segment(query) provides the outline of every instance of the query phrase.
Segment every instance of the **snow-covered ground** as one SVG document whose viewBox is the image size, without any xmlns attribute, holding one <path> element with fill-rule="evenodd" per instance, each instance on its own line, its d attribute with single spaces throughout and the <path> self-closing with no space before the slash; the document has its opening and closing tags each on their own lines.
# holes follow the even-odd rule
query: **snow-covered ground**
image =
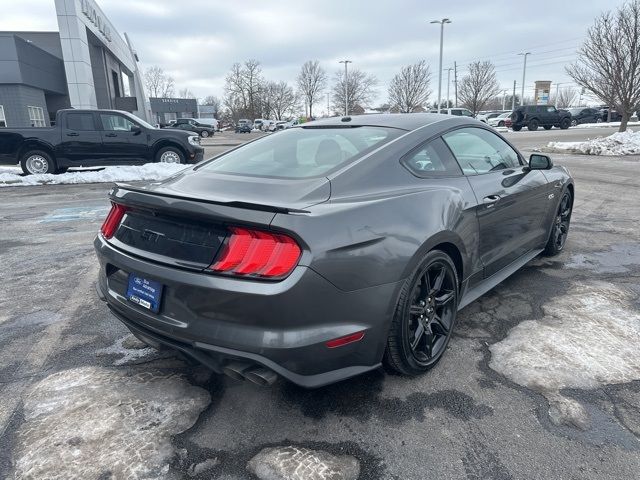
<svg viewBox="0 0 640 480">
<path fill-rule="evenodd" d="M 64 174 L 55 175 L 51 174 L 43 174 L 23 176 L 20 167 L 0 167 L 0 187 L 27 186 L 50 184 L 75 184 L 121 182 L 125 182 L 145 180 L 162 180 L 185 168 L 185 165 L 162 163 L 152 163 L 139 166 L 113 166 L 98 170 L 87 170 L 71 171 Z"/>
<path fill-rule="evenodd" d="M 590 155 L 607 155 L 611 156 L 640 154 L 640 131 L 634 132 L 631 129 L 624 132 L 617 132 L 607 137 L 593 139 L 581 142 L 549 142 L 546 147 L 540 149 L 545 152 L 564 153 L 578 153 Z"/>
<path fill-rule="evenodd" d="M 598 123 L 585 123 L 574 126 L 569 128 L 575 129 L 586 128 L 601 128 L 614 127 L 619 128 L 620 122 L 602 122 Z M 635 126 L 640 126 L 640 121 L 631 122 L 631 121 L 626 124 L 630 127 Z"/>
</svg>

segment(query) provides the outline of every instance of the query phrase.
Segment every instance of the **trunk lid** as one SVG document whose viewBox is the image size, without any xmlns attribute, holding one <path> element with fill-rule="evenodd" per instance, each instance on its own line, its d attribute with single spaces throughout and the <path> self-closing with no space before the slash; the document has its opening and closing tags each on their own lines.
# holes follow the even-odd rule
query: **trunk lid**
<svg viewBox="0 0 640 480">
<path fill-rule="evenodd" d="M 263 177 L 254 177 L 210 172 L 203 170 L 198 171 L 197 166 L 193 169 L 181 172 L 161 182 L 152 182 L 139 186 L 126 185 L 126 188 L 148 193 L 232 206 L 239 205 L 251 208 L 266 209 L 276 211 L 298 211 L 310 206 L 328 201 L 330 197 L 330 181 L 325 177 L 290 179 Z"/>
<path fill-rule="evenodd" d="M 326 177 L 298 180 L 248 177 L 201 172 L 188 173 L 180 173 L 161 182 L 152 182 L 140 185 L 116 185 L 110 195 L 113 201 L 126 206 L 127 210 L 110 242 L 117 248 L 143 258 L 181 268 L 201 270 L 212 264 L 230 232 L 228 226 L 233 225 L 243 225 L 267 231 L 276 213 L 303 213 L 306 207 L 329 200 L 330 194 L 330 183 Z"/>
</svg>

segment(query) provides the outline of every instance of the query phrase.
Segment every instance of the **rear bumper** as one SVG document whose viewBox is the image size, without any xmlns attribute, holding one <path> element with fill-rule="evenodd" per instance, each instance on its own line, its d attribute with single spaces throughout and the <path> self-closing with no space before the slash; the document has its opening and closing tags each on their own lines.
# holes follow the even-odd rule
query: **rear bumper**
<svg viewBox="0 0 640 480">
<path fill-rule="evenodd" d="M 135 257 L 115 248 L 98 236 L 94 243 L 101 267 L 97 284 L 98 293 L 116 317 L 138 336 L 149 343 L 163 344 L 181 351 L 217 371 L 230 361 L 241 359 L 265 366 L 292 382 L 304 387 L 313 388 L 336 382 L 379 367 L 386 343 L 387 332 L 399 283 L 389 284 L 351 292 L 343 292 L 309 268 L 300 266 L 285 280 L 278 282 L 265 282 L 229 278 L 173 268 Z M 164 289 L 160 312 L 155 314 L 128 301 L 125 297 L 127 278 L 131 271 L 164 284 Z M 326 341 L 361 331 L 366 333 L 361 341 L 335 348 L 326 348 Z"/>
</svg>

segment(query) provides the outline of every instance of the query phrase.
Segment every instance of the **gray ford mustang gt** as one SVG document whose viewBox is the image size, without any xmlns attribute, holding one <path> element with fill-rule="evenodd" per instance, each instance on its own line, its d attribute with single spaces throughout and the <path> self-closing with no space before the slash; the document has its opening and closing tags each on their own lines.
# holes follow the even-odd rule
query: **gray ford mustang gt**
<svg viewBox="0 0 640 480">
<path fill-rule="evenodd" d="M 398 114 L 333 118 L 314 122 L 266 136 L 184 170 L 163 181 L 136 185 L 116 185 L 109 195 L 113 206 L 94 242 L 100 264 L 97 292 L 113 313 L 142 341 L 154 347 L 170 347 L 220 373 L 267 386 L 280 376 L 303 387 L 320 387 L 382 366 L 405 375 L 419 375 L 433 367 L 443 355 L 455 324 L 456 313 L 542 252 L 550 256 L 561 252 L 567 238 L 574 197 L 574 183 L 567 169 L 553 165 L 548 156 L 533 154 L 527 163 L 520 153 L 494 130 L 473 119 L 430 114 Z"/>
</svg>

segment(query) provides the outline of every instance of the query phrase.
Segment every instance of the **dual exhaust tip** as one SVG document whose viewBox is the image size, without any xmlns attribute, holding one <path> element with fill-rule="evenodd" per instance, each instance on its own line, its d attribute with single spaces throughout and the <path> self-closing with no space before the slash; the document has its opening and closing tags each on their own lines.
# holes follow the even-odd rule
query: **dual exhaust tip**
<svg viewBox="0 0 640 480">
<path fill-rule="evenodd" d="M 262 386 L 268 386 L 273 384 L 277 380 L 278 376 L 275 372 L 264 367 L 257 366 L 256 364 L 241 362 L 231 362 L 223 367 L 223 373 L 232 378 L 239 381 L 247 380 L 255 384 Z"/>
</svg>

